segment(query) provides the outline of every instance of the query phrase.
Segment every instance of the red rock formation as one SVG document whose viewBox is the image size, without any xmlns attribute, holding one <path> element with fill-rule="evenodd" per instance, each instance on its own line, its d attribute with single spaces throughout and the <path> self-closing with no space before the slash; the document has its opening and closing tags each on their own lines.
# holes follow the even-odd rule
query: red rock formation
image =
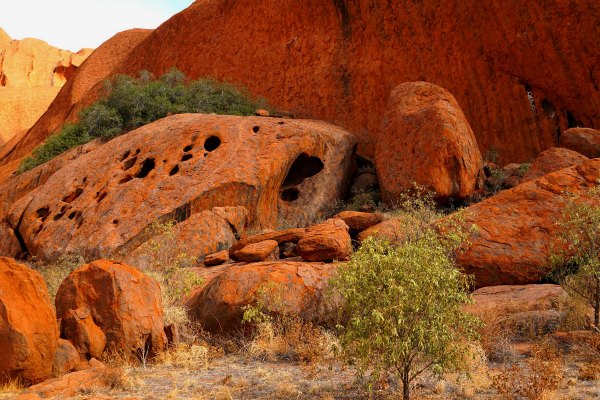
<svg viewBox="0 0 600 400">
<path fill-rule="evenodd" d="M 156 221 L 174 219 L 181 222 L 196 214 L 217 207 L 246 207 L 250 227 L 274 227 L 279 220 L 294 224 L 310 222 L 341 197 L 350 172 L 354 138 L 343 129 L 321 122 L 252 117 L 216 116 L 186 114 L 168 117 L 117 138 L 82 156 L 56 172 L 42 185 L 17 201 L 9 211 L 8 222 L 18 232 L 29 253 L 49 260 L 67 252 L 83 252 L 87 254 L 107 254 L 118 250 L 128 254 L 149 239 L 147 228 Z M 226 239 L 219 245 L 220 235 L 214 238 L 215 247 L 208 247 L 203 255 L 227 248 Z M 235 224 L 235 218 L 229 217 L 233 224 L 228 224 L 224 218 L 218 217 L 224 230 Z M 192 228 L 184 238 L 192 238 L 194 233 Z M 194 242 L 184 242 L 188 246 L 194 246 Z"/>
<path fill-rule="evenodd" d="M 48 109 L 31 129 L 31 130 L 15 137 L 0 149 L 0 159 L 4 164 L 6 160 L 14 161 L 21 158 L 27 154 L 47 137 L 58 130 L 65 121 L 70 121 L 77 117 L 77 113 L 84 107 L 80 104 L 84 98 L 88 99 L 82 102 L 87 105 L 96 98 L 104 80 L 108 76 L 115 66 L 119 64 L 132 48 L 148 36 L 150 30 L 135 29 L 119 33 L 99 47 L 81 66 L 68 82 L 64 86 Z M 0 181 L 7 176 L 0 175 Z M 97 88 L 93 87 L 100 82 Z"/>
<path fill-rule="evenodd" d="M 328 322 L 335 318 L 337 306 L 333 300 L 325 296 L 325 289 L 329 279 L 337 268 L 332 264 L 308 263 L 285 261 L 276 261 L 250 264 L 225 266 L 222 272 L 208 283 L 194 291 L 185 304 L 193 318 L 202 324 L 203 328 L 212 331 L 228 331 L 240 324 L 244 306 L 259 300 L 263 303 L 266 311 L 273 311 L 301 317 L 307 320 L 317 322 Z"/>
<path fill-rule="evenodd" d="M 560 146 L 576 151 L 590 158 L 596 158 L 600 157 L 600 131 L 598 130 L 583 128 L 574 128 L 564 131 L 560 138 Z"/>
<path fill-rule="evenodd" d="M 577 152 L 563 148 L 551 148 L 541 153 L 533 162 L 525 174 L 520 180 L 521 183 L 536 179 L 553 172 L 582 163 L 589 158 Z"/>
<path fill-rule="evenodd" d="M 208 75 L 246 85 L 254 94 L 263 96 L 277 107 L 295 112 L 299 116 L 327 120 L 358 134 L 361 153 L 373 154 L 373 136 L 378 132 L 390 91 L 400 83 L 421 80 L 431 82 L 445 88 L 455 96 L 473 129 L 482 153 L 496 148 L 502 162 L 528 161 L 544 150 L 557 144 L 557 133 L 578 122 L 589 127 L 600 128 L 600 27 L 597 0 L 551 1 L 491 0 L 448 0 L 441 6 L 438 1 L 392 0 L 384 3 L 365 0 L 303 1 L 214 0 L 197 2 L 162 25 L 130 53 L 114 71 L 134 74 L 145 68 L 157 76 L 175 66 L 193 78 Z M 52 127 L 46 119 L 33 128 L 9 159 L 27 154 L 63 121 L 74 103 L 59 100 L 47 118 L 55 121 Z M 87 75 L 87 79 L 97 82 L 104 77 Z"/>
<path fill-rule="evenodd" d="M 63 281 L 56 295 L 56 309 L 58 319 L 65 318 L 67 324 L 61 325 L 61 333 L 75 345 L 81 354 L 86 345 L 78 339 L 95 339 L 87 343 L 87 349 L 84 353 L 91 357 L 92 343 L 97 343 L 95 333 L 89 330 L 82 334 L 86 326 L 97 326 L 106 337 L 106 350 L 113 352 L 120 352 L 125 355 L 139 356 L 143 354 L 151 357 L 166 347 L 166 339 L 164 328 L 161 293 L 159 284 L 133 267 L 107 260 L 99 260 L 76 269 Z M 79 325 L 80 330 L 73 330 L 68 321 L 74 319 L 88 321 Z"/>
<path fill-rule="evenodd" d="M 83 369 L 85 363 L 81 362 L 80 354 L 70 341 L 62 339 L 59 339 L 57 350 L 53 362 L 53 376 L 60 376 L 73 371 Z"/>
<path fill-rule="evenodd" d="M 14 259 L 0 257 L 0 383 L 10 380 L 19 379 L 29 383 L 37 383 L 52 376 L 52 366 L 58 343 L 58 329 L 54 312 L 45 282 L 40 274 L 24 265 L 16 263 Z"/>
<path fill-rule="evenodd" d="M 76 53 L 56 48 L 38 39 L 11 40 L 5 32 L 0 30 L 0 147 L 17 134 L 24 134 L 39 118 L 46 110 L 55 97 L 59 90 L 73 74 L 81 64 L 91 53 L 93 49 L 83 49 Z"/>
<path fill-rule="evenodd" d="M 351 238 L 349 234 L 349 228 L 343 220 L 339 219 L 330 219 L 322 223 L 309 227 L 306 232 L 298 242 L 297 247 L 297 251 L 300 256 L 306 260 L 311 261 L 316 261 L 347 260 L 352 252 Z"/>
<path fill-rule="evenodd" d="M 413 82 L 400 85 L 392 91 L 385 117 L 383 127 L 378 137 L 375 154 L 375 163 L 383 200 L 391 205 L 402 200 L 401 196 L 416 185 L 434 193 L 437 200 L 444 202 L 451 200 L 463 200 L 473 195 L 483 184 L 483 161 L 473 133 L 454 97 L 444 89 L 426 82 Z"/>
<path fill-rule="evenodd" d="M 589 191 L 600 178 L 600 159 L 592 159 L 576 166 L 558 171 L 519 185 L 512 189 L 503 191 L 498 194 L 479 203 L 466 208 L 462 214 L 466 225 L 474 225 L 478 228 L 468 238 L 469 244 L 463 253 L 458 254 L 458 265 L 466 272 L 474 275 L 477 287 L 500 285 L 537 283 L 551 270 L 550 256 L 564 248 L 559 239 L 559 226 L 555 223 L 560 220 L 565 206 L 571 197 L 564 195 L 568 193 L 579 195 L 575 200 L 600 205 L 600 199 Z"/>
<path fill-rule="evenodd" d="M 351 231 L 356 233 L 361 232 L 370 227 L 378 224 L 382 222 L 383 216 L 379 214 L 375 213 L 370 213 L 351 211 L 344 211 L 335 215 L 334 218 L 338 218 L 342 220 L 347 224 Z"/>
<path fill-rule="evenodd" d="M 206 267 L 210 267 L 220 265 L 225 263 L 229 261 L 230 259 L 229 252 L 228 250 L 224 250 L 217 253 L 209 254 L 211 255 L 206 256 L 204 260 L 204 264 Z"/>
</svg>

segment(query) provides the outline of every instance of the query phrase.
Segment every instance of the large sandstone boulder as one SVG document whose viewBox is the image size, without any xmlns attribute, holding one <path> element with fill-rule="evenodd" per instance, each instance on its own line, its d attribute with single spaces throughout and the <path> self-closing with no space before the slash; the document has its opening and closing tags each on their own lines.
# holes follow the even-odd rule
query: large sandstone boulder
<svg viewBox="0 0 600 400">
<path fill-rule="evenodd" d="M 79 268 L 71 273 L 62 283 L 57 293 L 56 300 L 57 318 L 62 319 L 61 328 L 62 336 L 71 341 L 82 355 L 89 357 L 99 356 L 105 351 L 122 353 L 127 356 L 152 356 L 166 347 L 163 318 L 161 293 L 159 284 L 135 268 L 109 260 L 98 260 Z M 106 345 L 97 347 L 104 337 Z"/>
<path fill-rule="evenodd" d="M 311 261 L 320 261 L 347 260 L 352 252 L 352 245 L 348 226 L 342 219 L 334 218 L 328 220 L 323 223 L 309 227 L 306 232 L 297 244 L 297 251 L 300 256 L 306 260 Z"/>
<path fill-rule="evenodd" d="M 483 161 L 472 130 L 454 97 L 450 93 L 436 85 L 424 82 L 412 82 L 399 85 L 391 94 L 383 128 L 377 139 L 375 161 L 382 197 L 386 203 L 391 204 L 401 200 L 400 196 L 417 185 L 435 193 L 436 199 L 442 202 L 467 199 L 483 184 Z"/>
<path fill-rule="evenodd" d="M 597 0 L 582 0 L 554 3 L 491 0 L 483 6 L 480 0 L 448 0 L 441 8 L 436 0 L 349 1 L 293 0 L 216 0 L 197 2 L 162 25 L 134 46 L 125 59 L 119 59 L 119 47 L 105 57 L 108 72 L 135 74 L 145 69 L 158 76 L 175 66 L 193 78 L 209 76 L 245 85 L 253 94 L 265 97 L 277 108 L 291 111 L 301 116 L 330 121 L 358 134 L 360 152 L 372 156 L 374 152 L 374 135 L 379 131 L 390 90 L 399 83 L 420 80 L 434 82 L 450 91 L 456 98 L 476 134 L 482 153 L 495 147 L 502 163 L 528 161 L 545 149 L 556 145 L 555 132 L 564 130 L 575 121 L 589 127 L 600 128 L 600 91 L 596 82 L 600 82 L 599 16 L 596 10 Z M 22 158 L 55 129 L 43 118 L 9 157 Z M 52 106 L 52 113 L 57 116 L 75 113 L 85 104 L 65 101 L 66 92 L 59 107 Z M 107 74 L 83 73 L 83 65 L 76 75 L 100 87 Z M 85 97 L 88 105 L 99 95 L 93 90 L 95 96 Z"/>
<path fill-rule="evenodd" d="M 9 212 L 8 223 L 18 232 L 30 254 L 48 260 L 67 252 L 103 255 L 118 251 L 128 254 L 148 240 L 148 228 L 155 222 L 170 219 L 183 222 L 195 215 L 215 207 L 246 207 L 249 228 L 259 229 L 273 227 L 280 221 L 295 225 L 311 222 L 343 195 L 349 176 L 354 144 L 353 136 L 340 128 L 321 122 L 264 118 L 188 114 L 168 117 L 119 137 L 80 157 L 53 174 L 45 183 L 16 202 Z M 215 241 L 221 243 L 230 241 L 225 236 L 215 234 Z M 224 245 L 208 248 L 204 255 L 223 249 Z M 190 233 L 186 238 L 193 238 L 193 226 L 181 230 Z"/>
<path fill-rule="evenodd" d="M 559 238 L 559 227 L 556 223 L 563 217 L 562 213 L 568 201 L 587 202 L 600 206 L 600 198 L 590 192 L 600 178 L 600 159 L 592 159 L 584 162 L 574 167 L 563 169 L 505 191 L 465 209 L 462 214 L 466 225 L 475 225 L 477 229 L 470 234 L 468 240 L 470 244 L 458 256 L 457 263 L 466 273 L 473 274 L 478 287 L 499 285 L 536 283 L 546 276 L 551 267 L 550 256 L 564 247 Z"/>
<path fill-rule="evenodd" d="M 560 137 L 560 144 L 561 146 L 572 150 L 582 154 L 590 158 L 596 158 L 600 157 L 600 131 L 598 130 L 586 128 L 571 128 L 562 133 Z"/>
<path fill-rule="evenodd" d="M 536 179 L 553 172 L 582 163 L 589 158 L 577 152 L 564 148 L 551 148 L 541 153 L 533 162 L 525 174 L 520 180 L 521 183 Z"/>
<path fill-rule="evenodd" d="M 329 264 L 286 261 L 275 261 L 250 264 L 240 266 L 232 265 L 224 267 L 219 274 L 203 286 L 195 290 L 186 301 L 185 305 L 194 319 L 202 324 L 203 328 L 212 331 L 229 331 L 241 323 L 244 306 L 260 301 L 267 311 L 297 316 L 318 323 L 329 323 L 335 318 L 337 306 L 334 301 L 326 296 L 325 290 L 328 280 L 336 271 L 335 265 Z"/>
<path fill-rule="evenodd" d="M 30 383 L 36 383 L 52 376 L 52 366 L 58 344 L 58 328 L 55 315 L 45 282 L 39 273 L 9 258 L 0 257 L 0 383 L 7 379 L 20 379 Z"/>
</svg>

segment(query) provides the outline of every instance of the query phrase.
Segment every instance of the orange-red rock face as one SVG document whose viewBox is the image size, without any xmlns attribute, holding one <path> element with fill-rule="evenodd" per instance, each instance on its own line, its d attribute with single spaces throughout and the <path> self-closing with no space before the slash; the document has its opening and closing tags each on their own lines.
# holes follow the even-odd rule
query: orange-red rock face
<svg viewBox="0 0 600 400">
<path fill-rule="evenodd" d="M 52 374 L 52 366 L 58 343 L 58 329 L 54 312 L 45 282 L 40 274 L 24 265 L 18 263 L 13 259 L 0 256 L 0 384 L 10 380 L 20 379 L 25 382 L 34 383 L 50 378 Z"/>
<path fill-rule="evenodd" d="M 36 39 L 12 40 L 5 32 L 0 29 L 0 147 L 17 134 L 23 134 L 33 125 L 46 110 L 60 89 L 73 74 L 81 64 L 91 53 L 93 49 L 83 49 L 76 53 L 56 48 L 43 41 Z"/>
<path fill-rule="evenodd" d="M 12 139 L 0 150 L 0 159 L 3 163 L 7 160 L 15 161 L 26 155 L 35 147 L 51 134 L 58 130 L 65 121 L 74 119 L 82 108 L 79 104 L 86 95 L 95 98 L 97 92 L 91 89 L 100 82 L 99 91 L 102 82 L 115 66 L 119 64 L 125 55 L 151 32 L 150 30 L 134 29 L 117 34 L 97 49 L 93 53 L 70 78 L 58 94 L 53 102 L 42 109 L 39 114 L 43 114 L 35 124 L 28 132 L 23 132 Z M 7 173 L 0 172 L 0 179 L 5 178 Z M 88 104 L 94 100 L 87 100 Z"/>
<path fill-rule="evenodd" d="M 374 147 L 373 136 L 378 132 L 390 91 L 400 83 L 421 80 L 432 82 L 446 89 L 456 97 L 475 133 L 482 154 L 496 148 L 502 162 L 529 161 L 541 151 L 556 144 L 558 133 L 578 121 L 588 127 L 600 127 L 600 9 L 597 0 L 537 0 L 525 2 L 518 0 L 449 0 L 442 4 L 438 1 L 392 0 L 383 3 L 371 0 L 299 1 L 217 0 L 197 2 L 162 25 L 130 53 L 114 71 L 134 74 L 145 68 L 157 76 L 175 66 L 193 78 L 208 75 L 246 85 L 253 93 L 267 98 L 277 107 L 295 112 L 299 116 L 328 120 L 359 135 L 360 151 L 370 156 Z M 19 156 L 26 154 L 50 132 L 43 122 L 20 147 Z M 63 116 L 67 110 L 64 104 L 53 112 Z M 88 75 L 86 79 L 98 80 L 104 77 Z"/>
</svg>

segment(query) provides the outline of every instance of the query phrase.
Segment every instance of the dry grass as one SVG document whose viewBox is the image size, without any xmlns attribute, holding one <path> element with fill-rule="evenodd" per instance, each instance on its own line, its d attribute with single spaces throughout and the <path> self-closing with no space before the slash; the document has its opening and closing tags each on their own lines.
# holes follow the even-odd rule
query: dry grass
<svg viewBox="0 0 600 400">
<path fill-rule="evenodd" d="M 26 388 L 26 384 L 22 379 L 18 378 L 5 380 L 0 383 L 0 398 L 12 398 L 21 391 Z"/>
</svg>

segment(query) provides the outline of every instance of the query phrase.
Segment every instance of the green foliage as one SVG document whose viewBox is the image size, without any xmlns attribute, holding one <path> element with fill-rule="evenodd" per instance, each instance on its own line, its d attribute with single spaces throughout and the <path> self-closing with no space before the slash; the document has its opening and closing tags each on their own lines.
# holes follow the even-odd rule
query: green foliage
<svg viewBox="0 0 600 400">
<path fill-rule="evenodd" d="M 523 178 L 524 176 L 530 168 L 531 167 L 531 163 L 523 163 L 519 165 L 520 166 L 516 169 L 515 174 L 516 176 L 520 178 Z"/>
<path fill-rule="evenodd" d="M 370 370 L 371 382 L 379 378 L 383 372 L 394 374 L 402 379 L 405 399 L 409 396 L 409 384 L 424 370 L 429 369 L 438 374 L 448 368 L 460 368 L 465 360 L 466 341 L 477 337 L 478 320 L 460 309 L 462 305 L 471 301 L 469 290 L 471 279 L 456 270 L 452 256 L 465 241 L 466 233 L 457 223 L 452 223 L 442 229 L 445 233 L 441 234 L 435 229 L 424 223 L 397 245 L 392 245 L 388 241 L 368 238 L 345 266 L 340 264 L 338 276 L 331 281 L 335 291 L 341 295 L 345 302 L 344 310 L 346 323 L 342 330 L 341 343 L 345 354 L 356 363 L 361 374 Z"/>
<path fill-rule="evenodd" d="M 64 280 L 72 271 L 85 264 L 86 260 L 82 256 L 71 254 L 60 257 L 56 261 L 49 263 L 35 263 L 31 265 L 32 268 L 40 273 L 46 283 L 53 304 L 57 293 L 60 286 Z"/>
<path fill-rule="evenodd" d="M 555 267 L 554 276 L 571 296 L 588 304 L 594 309 L 594 329 L 600 331 L 600 207 L 597 202 L 593 203 L 574 198 L 570 200 L 563 214 L 563 218 L 558 223 L 561 234 L 561 240 L 564 245 L 565 250 L 556 255 L 553 260 Z M 600 197 L 600 184 L 590 190 L 590 195 Z"/>
<path fill-rule="evenodd" d="M 210 79 L 204 79 L 188 82 L 184 74 L 176 68 L 155 80 L 148 71 L 141 71 L 137 79 L 126 75 L 119 75 L 105 83 L 105 96 L 80 112 L 78 124 L 67 124 L 57 133 L 48 138 L 45 143 L 35 149 L 31 157 L 26 158 L 19 167 L 19 172 L 23 172 L 48 161 L 68 150 L 96 139 L 108 140 L 132 130 L 172 114 L 193 113 L 236 115 L 252 115 L 257 108 L 266 108 L 265 104 L 259 100 L 252 100 L 248 92 L 229 84 Z"/>
</svg>

